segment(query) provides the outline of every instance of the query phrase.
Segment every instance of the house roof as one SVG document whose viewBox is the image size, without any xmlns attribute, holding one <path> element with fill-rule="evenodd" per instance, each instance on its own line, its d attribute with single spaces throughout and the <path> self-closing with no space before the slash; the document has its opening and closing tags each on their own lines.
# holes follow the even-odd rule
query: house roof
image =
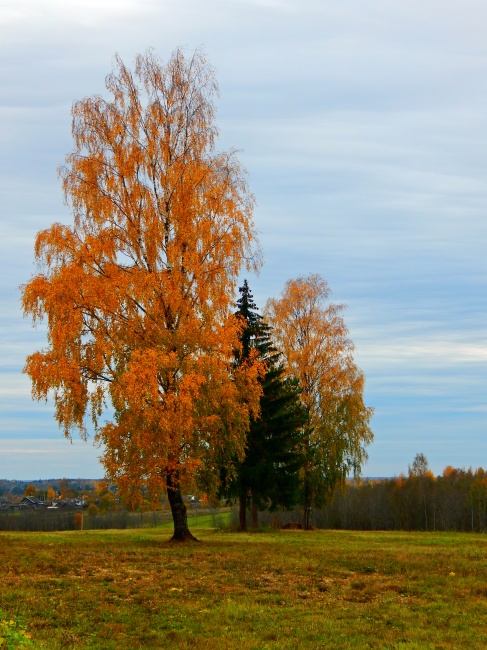
<svg viewBox="0 0 487 650">
<path fill-rule="evenodd" d="M 21 503 L 24 503 L 32 505 L 38 505 L 42 503 L 40 500 L 35 497 L 31 496 L 27 496 L 22 499 L 21 498 Z"/>
</svg>

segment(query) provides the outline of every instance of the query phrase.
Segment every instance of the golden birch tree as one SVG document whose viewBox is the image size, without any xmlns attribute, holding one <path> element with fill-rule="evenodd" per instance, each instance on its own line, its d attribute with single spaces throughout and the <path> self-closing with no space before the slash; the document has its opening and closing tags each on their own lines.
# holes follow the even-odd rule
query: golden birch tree
<svg viewBox="0 0 487 650">
<path fill-rule="evenodd" d="M 367 459 L 366 446 L 374 439 L 369 425 L 373 412 L 372 408 L 366 406 L 363 399 L 365 377 L 354 361 L 353 354 L 354 348 L 342 315 L 345 307 L 327 302 L 331 292 L 325 280 L 316 274 L 287 281 L 280 299 L 269 299 L 264 310 L 264 317 L 270 326 L 276 348 L 283 355 L 288 373 L 299 381 L 302 392 L 302 401 L 308 413 L 309 421 L 305 443 L 306 462 L 303 471 L 303 499 L 306 529 L 310 524 L 309 518 L 312 505 L 319 505 L 338 483 L 343 482 L 350 472 L 358 474 L 363 463 Z"/>
<path fill-rule="evenodd" d="M 40 271 L 22 289 L 23 310 L 35 323 L 47 317 L 47 347 L 27 357 L 25 371 L 31 378 L 34 399 L 54 398 L 55 417 L 67 436 L 76 430 L 87 437 L 86 419 L 91 415 L 107 473 L 123 493 L 136 496 L 144 484 L 154 497 L 166 489 L 174 521 L 174 540 L 191 538 L 180 486 L 203 468 L 207 472 L 223 458 L 241 458 L 250 411 L 258 405 L 257 368 L 232 366 L 233 352 L 238 346 L 239 325 L 231 310 L 239 271 L 244 263 L 249 268 L 259 264 L 252 218 L 254 201 L 248 190 L 246 176 L 233 152 L 217 153 L 214 97 L 218 91 L 214 73 L 200 50 L 188 59 L 177 49 L 165 66 L 152 51 L 137 56 L 133 73 L 116 55 L 114 71 L 105 80 L 110 99 L 95 95 L 76 102 L 72 107 L 74 149 L 60 170 L 66 201 L 73 214 L 73 225 L 54 224 L 37 235 L 34 254 Z"/>
</svg>

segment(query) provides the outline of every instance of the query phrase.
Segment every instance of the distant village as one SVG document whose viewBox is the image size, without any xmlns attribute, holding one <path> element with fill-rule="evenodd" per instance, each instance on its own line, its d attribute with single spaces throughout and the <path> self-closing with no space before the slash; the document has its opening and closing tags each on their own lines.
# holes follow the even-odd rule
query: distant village
<svg viewBox="0 0 487 650">
<path fill-rule="evenodd" d="M 0 479 L 0 513 L 37 511 L 38 512 L 49 512 L 86 509 L 89 515 L 95 515 L 123 509 L 134 509 L 119 499 L 117 486 L 102 479 L 64 479 L 54 479 L 27 481 Z M 153 510 L 153 503 L 147 490 L 143 488 L 140 501 L 135 509 L 139 511 Z M 190 493 L 182 497 L 190 506 L 199 505 L 199 499 Z M 163 496 L 160 504 L 165 504 L 167 500 Z"/>
<path fill-rule="evenodd" d="M 0 512 L 11 512 L 33 510 L 45 510 L 82 509 L 88 508 L 90 504 L 94 504 L 97 509 L 101 505 L 108 506 L 117 502 L 116 487 L 107 485 L 102 480 L 84 479 L 62 479 L 39 480 L 30 482 L 0 479 Z"/>
<path fill-rule="evenodd" d="M 118 528 L 129 528 L 152 527 L 166 523 L 172 518 L 166 498 L 160 499 L 156 510 L 148 490 L 143 489 L 137 504 L 127 504 L 119 496 L 117 486 L 102 479 L 69 479 L 68 478 L 31 481 L 0 480 L 0 531 L 43 531 Z M 200 499 L 189 493 L 183 497 L 190 511 L 197 516 L 200 509 Z"/>
</svg>

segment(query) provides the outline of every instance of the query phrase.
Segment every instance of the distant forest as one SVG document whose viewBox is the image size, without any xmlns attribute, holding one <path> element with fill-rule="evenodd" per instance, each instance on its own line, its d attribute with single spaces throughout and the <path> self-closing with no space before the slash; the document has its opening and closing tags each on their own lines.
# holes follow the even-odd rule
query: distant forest
<svg viewBox="0 0 487 650">
<path fill-rule="evenodd" d="M 101 479 L 89 479 L 79 478 L 73 479 L 58 478 L 54 479 L 38 480 L 27 481 L 0 479 L 0 496 L 6 497 L 11 496 L 23 498 L 29 485 L 34 485 L 36 491 L 42 492 L 43 490 L 47 495 L 47 491 L 50 487 L 57 493 L 63 488 L 69 488 L 79 493 L 86 491 L 94 491 L 97 485 L 100 483 Z"/>
<path fill-rule="evenodd" d="M 367 480 L 347 483 L 344 489 L 337 489 L 324 508 L 314 513 L 314 526 L 321 528 L 360 530 L 452 531 L 475 531 L 479 532 L 487 530 L 487 472 L 482 468 L 466 470 L 447 466 L 441 476 L 434 476 L 430 471 L 415 473 L 411 467 L 408 474 L 389 479 Z"/>
<path fill-rule="evenodd" d="M 423 454 L 418 454 L 408 469 L 408 474 L 392 478 L 363 479 L 356 481 L 348 481 L 340 488 L 336 488 L 322 508 L 312 509 L 311 524 L 317 528 L 360 530 L 457 531 L 487 531 L 487 471 L 482 468 L 474 470 L 447 466 L 441 475 L 435 477 L 429 468 L 427 460 Z M 31 481 L 0 480 L 0 496 L 8 501 L 20 500 L 33 484 L 38 495 L 49 490 L 59 493 L 102 495 L 111 492 L 103 510 L 123 509 L 123 502 L 113 498 L 116 486 L 106 487 L 100 493 L 101 481 L 92 479 L 64 479 Z M 301 522 L 304 515 L 301 510 L 288 511 L 277 510 L 273 512 L 261 512 L 259 525 L 278 527 L 290 521 Z M 215 508 L 225 503 L 213 501 L 211 505 Z M 144 509 L 150 509 L 149 497 Z"/>
</svg>

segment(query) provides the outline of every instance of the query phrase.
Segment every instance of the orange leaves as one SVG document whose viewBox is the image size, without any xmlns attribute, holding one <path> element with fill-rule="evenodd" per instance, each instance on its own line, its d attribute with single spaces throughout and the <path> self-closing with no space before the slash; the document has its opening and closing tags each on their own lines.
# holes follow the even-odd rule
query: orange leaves
<svg viewBox="0 0 487 650">
<path fill-rule="evenodd" d="M 21 287 L 22 292 L 21 301 L 24 315 L 31 314 L 34 323 L 41 320 L 44 316 L 45 312 L 43 302 L 49 292 L 49 283 L 46 277 L 42 275 L 38 275 L 29 282 L 28 284 Z"/>
<path fill-rule="evenodd" d="M 37 236 L 35 254 L 42 272 L 22 288 L 23 311 L 35 320 L 48 317 L 48 349 L 29 356 L 25 370 L 32 379 L 34 398 L 41 399 L 53 392 L 57 419 L 66 432 L 76 427 L 84 436 L 84 415 L 89 408 L 100 440 L 106 447 L 104 459 L 108 472 L 128 488 L 144 480 L 162 487 L 164 472 L 193 473 L 205 462 L 210 466 L 215 447 L 228 449 L 228 458 L 243 447 L 250 412 L 258 403 L 256 369 L 232 370 L 231 359 L 238 340 L 238 324 L 230 312 L 241 264 L 259 265 L 258 254 L 254 256 L 253 197 L 248 191 L 245 175 L 233 152 L 215 154 L 214 96 L 218 90 L 213 72 L 200 50 L 188 61 L 179 49 L 164 66 L 152 51 L 137 57 L 134 73 L 116 55 L 114 72 L 106 79 L 111 99 L 94 96 L 76 102 L 72 108 L 74 148 L 60 172 L 66 199 L 73 209 L 74 226 L 55 224 Z M 99 419 L 108 400 L 114 406 L 111 421 L 101 426 Z"/>
<path fill-rule="evenodd" d="M 443 478 L 454 480 L 458 476 L 459 470 L 449 465 L 444 469 L 443 474 Z"/>
</svg>

